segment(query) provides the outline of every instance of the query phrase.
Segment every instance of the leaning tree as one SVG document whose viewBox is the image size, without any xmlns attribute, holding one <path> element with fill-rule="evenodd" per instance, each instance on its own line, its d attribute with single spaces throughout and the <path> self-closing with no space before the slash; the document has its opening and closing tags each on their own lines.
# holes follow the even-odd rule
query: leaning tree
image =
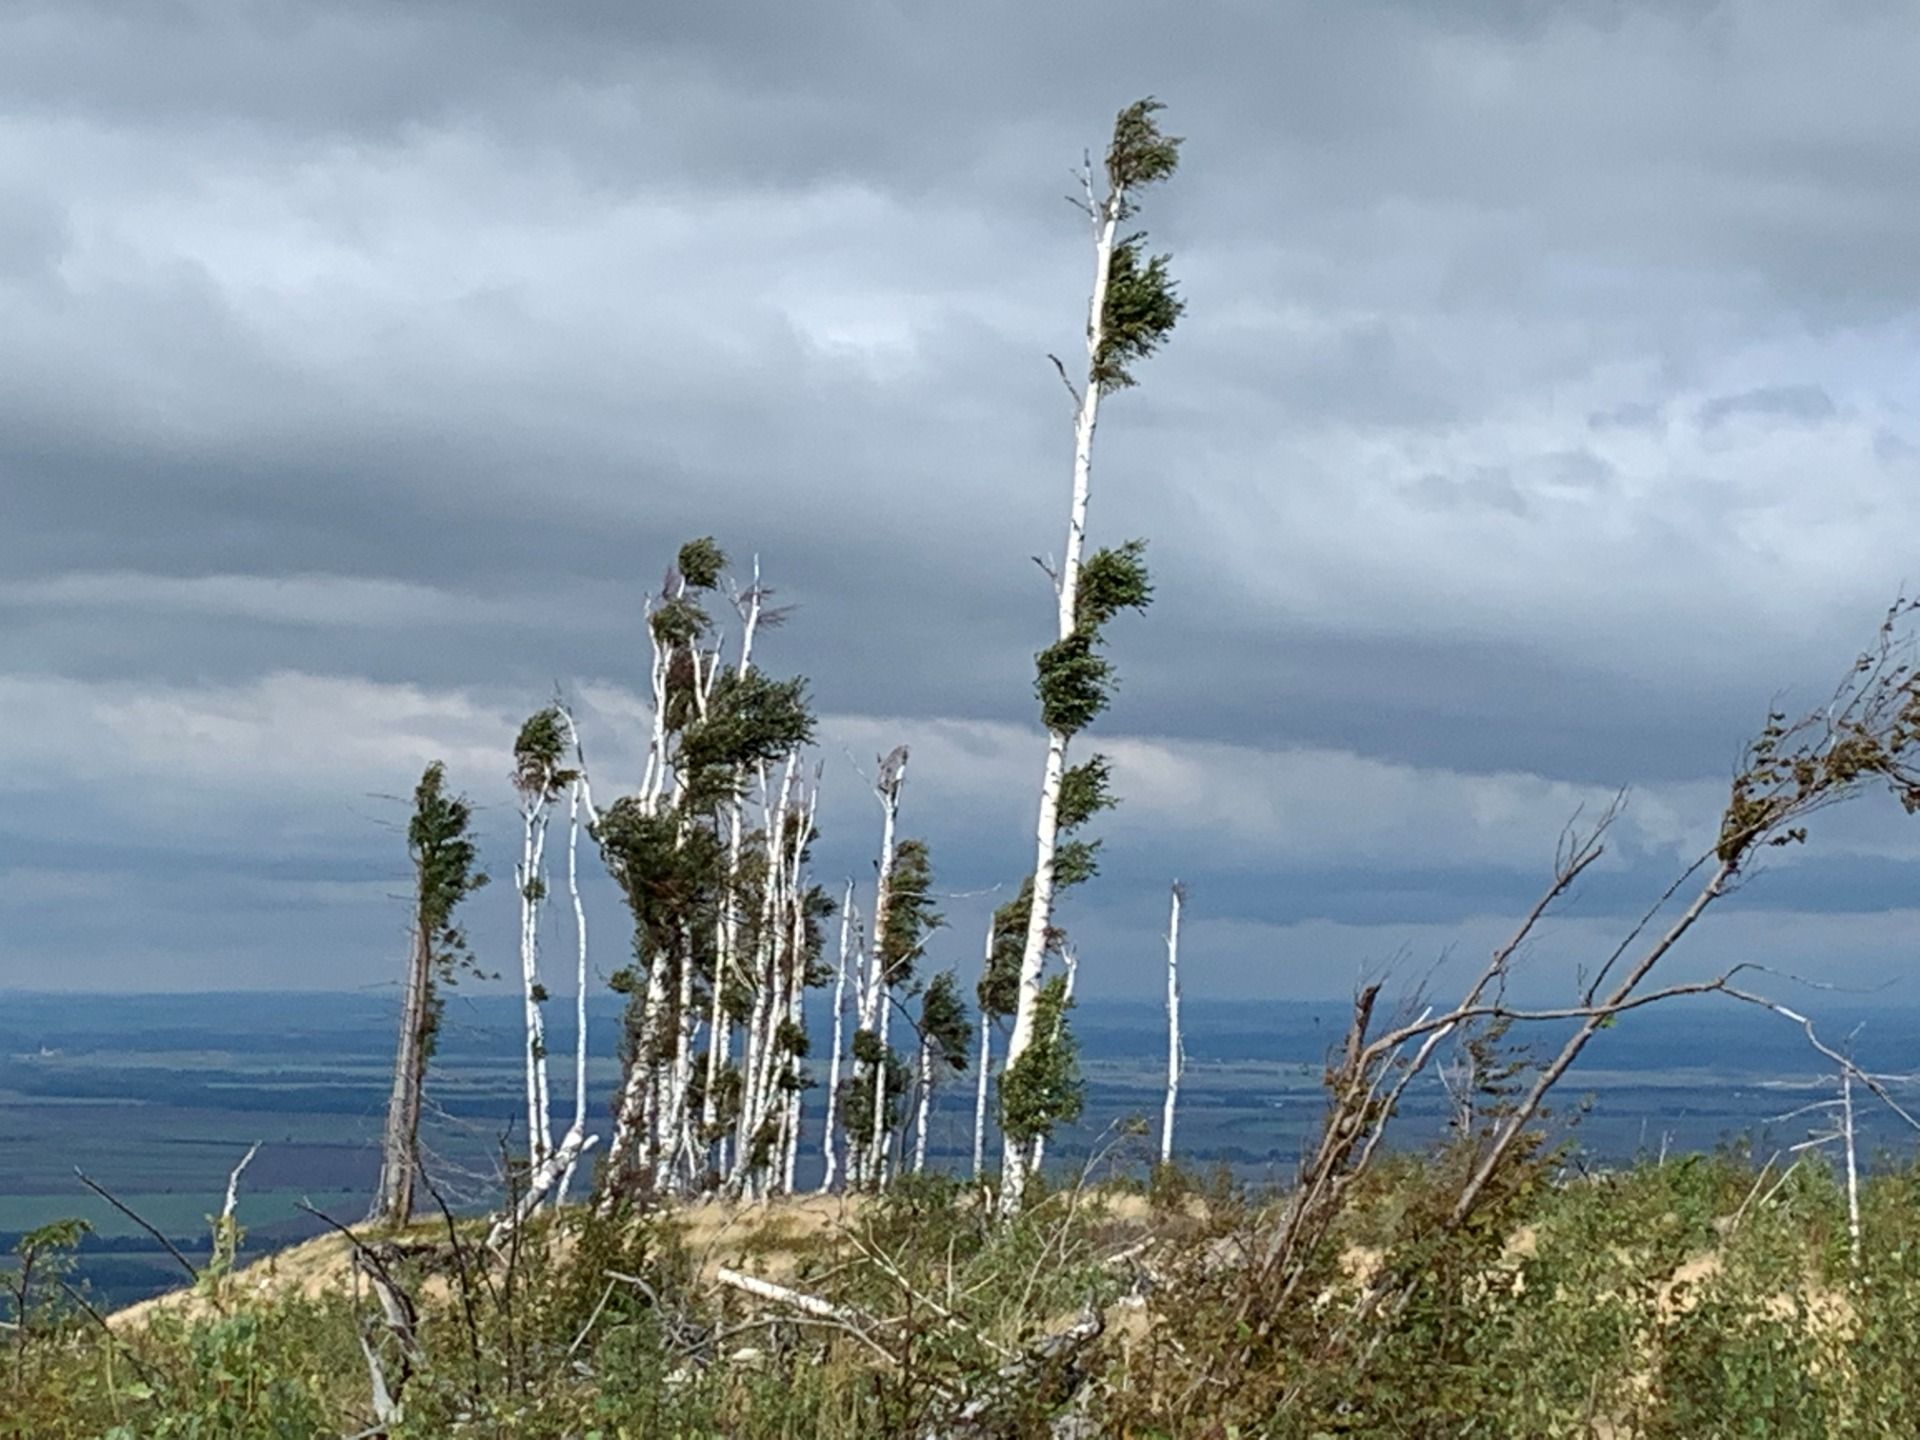
<svg viewBox="0 0 1920 1440">
<path fill-rule="evenodd" d="M 447 792 L 443 762 L 428 765 L 414 792 L 414 810 L 406 832 L 414 879 L 408 973 L 383 1140 L 382 1164 L 369 1220 L 398 1227 L 411 1220 L 419 1158 L 419 1128 L 426 1071 L 439 1032 L 445 988 L 454 984 L 461 969 L 477 972 L 463 929 L 453 920 L 456 909 L 469 893 L 485 885 L 488 877 L 477 868 L 478 850 L 470 834 L 472 808 L 465 797 Z"/>
<path fill-rule="evenodd" d="M 1133 366 L 1159 349 L 1183 312 L 1164 255 L 1149 254 L 1144 233 L 1122 229 L 1135 215 L 1138 194 L 1175 173 L 1180 141 L 1159 131 L 1159 103 L 1147 98 L 1119 112 L 1106 155 L 1104 195 L 1097 195 L 1091 163 L 1083 171 L 1084 209 L 1092 229 L 1094 274 L 1086 327 L 1084 376 L 1077 386 L 1062 362 L 1054 361 L 1075 403 L 1072 489 L 1064 554 L 1051 572 L 1057 605 L 1057 639 L 1037 657 L 1036 689 L 1048 738 L 1036 829 L 1036 855 L 1013 1002 L 1014 1016 L 1001 1083 L 1003 1154 L 1001 1212 L 1011 1215 L 1020 1205 L 1034 1145 L 1063 1115 L 1017 1107 L 1043 1103 L 1058 1093 L 1055 1031 L 1063 1029 L 1064 1006 L 1043 1017 L 1046 961 L 1054 938 L 1052 911 L 1059 890 L 1092 874 L 1094 842 L 1061 839 L 1111 803 L 1106 761 L 1098 755 L 1077 767 L 1068 766 L 1069 744 L 1108 705 L 1114 672 L 1103 651 L 1104 627 L 1123 609 L 1143 609 L 1151 598 L 1142 540 L 1085 553 L 1094 437 L 1104 394 L 1134 385 Z M 1022 1066 L 1041 1066 L 1048 1072 L 1022 1075 Z"/>
</svg>

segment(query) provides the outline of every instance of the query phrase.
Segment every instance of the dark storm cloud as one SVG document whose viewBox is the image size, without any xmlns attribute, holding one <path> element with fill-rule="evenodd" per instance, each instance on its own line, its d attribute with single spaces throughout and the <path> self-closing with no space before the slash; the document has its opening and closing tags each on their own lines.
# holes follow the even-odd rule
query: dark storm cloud
<svg viewBox="0 0 1920 1440">
<path fill-rule="evenodd" d="M 1409 775 L 1346 806 L 1384 829 L 1513 796 L 1516 775 L 1572 787 L 1717 785 L 1774 694 L 1821 695 L 1898 584 L 1920 503 L 1912 441 L 1920 125 L 1909 96 L 1920 40 L 1898 7 L 1608 4 L 1082 6 L 447 4 L 25 4 L 0 15 L 0 668 L 23 718 L 74 738 L 0 737 L 0 791 L 69 818 L 5 832 L 1 980 L 30 978 L 76 924 L 90 953 L 137 951 L 156 984 L 208 973 L 192 928 L 228 875 L 238 890 L 217 947 L 264 984 L 275 974 L 264 918 L 278 903 L 314 918 L 299 943 L 374 975 L 383 838 L 357 813 L 302 826 L 289 809 L 404 785 L 425 756 L 452 746 L 476 792 L 497 784 L 504 730 L 551 687 L 639 684 L 640 603 L 680 539 L 711 531 L 799 608 L 765 662 L 808 673 L 825 708 L 907 737 L 958 723 L 924 828 L 956 885 L 995 883 L 1023 868 L 1031 763 L 1001 760 L 1007 726 L 1031 724 L 1030 669 L 1050 608 L 1033 556 L 1058 548 L 1069 433 L 1047 354 L 1072 349 L 1087 265 L 1069 168 L 1121 102 L 1153 91 L 1188 144 L 1183 172 L 1142 218 L 1174 257 L 1190 311 L 1172 345 L 1102 419 L 1096 537 L 1150 536 L 1159 603 L 1113 635 L 1123 686 L 1106 732 L 1227 769 L 1295 774 L 1301 750 L 1401 766 Z M 1338 883 L 1221 881 L 1222 924 L 1380 926 L 1387 946 L 1519 901 L 1523 852 L 1487 824 L 1443 882 L 1412 845 L 1328 841 Z M 1166 794 L 1116 826 L 1093 933 L 1156 925 L 1157 877 L 1314 867 L 1292 815 L 1314 807 L 1305 780 L 1221 844 Z M 821 863 L 865 874 L 866 800 L 849 770 Z M 1872 908 L 1865 889 L 1802 871 L 1790 892 L 1806 910 Z M 1572 790 L 1526 797 L 1528 847 Z M 338 712 L 298 743 L 262 739 L 320 705 Z M 334 890 L 251 869 L 265 846 Z M 402 730 L 385 749 L 342 744 L 353 725 Z M 78 912 L 60 899 L 92 885 L 116 900 Z"/>
</svg>

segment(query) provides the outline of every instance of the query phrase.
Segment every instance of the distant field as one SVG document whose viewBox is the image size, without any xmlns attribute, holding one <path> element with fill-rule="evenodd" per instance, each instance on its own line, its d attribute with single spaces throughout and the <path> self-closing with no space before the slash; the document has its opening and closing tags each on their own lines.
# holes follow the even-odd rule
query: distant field
<svg viewBox="0 0 1920 1440">
<path fill-rule="evenodd" d="M 77 1165 L 188 1250 L 204 1246 L 206 1216 L 218 1210 L 228 1171 L 254 1140 L 263 1144 L 243 1183 L 240 1216 L 257 1250 L 314 1234 L 318 1224 L 295 1208 L 302 1198 L 337 1218 L 357 1219 L 373 1184 L 394 1017 L 391 997 L 372 995 L 87 997 L 0 995 L 0 1242 L 53 1217 L 84 1215 L 104 1237 L 87 1252 L 87 1275 L 115 1304 L 176 1282 L 177 1266 L 74 1178 Z M 1665 1144 L 1687 1151 L 1746 1136 L 1759 1146 L 1801 1139 L 1805 1122 L 1771 1123 L 1825 1086 L 1792 1033 L 1704 1009 L 1645 1016 L 1598 1039 L 1560 1101 L 1569 1116 L 1585 1093 L 1595 1100 L 1571 1133 L 1593 1160 L 1617 1159 Z M 1345 1018 L 1341 1006 L 1189 1004 L 1178 1152 L 1192 1166 L 1226 1165 L 1242 1179 L 1283 1181 L 1320 1114 L 1320 1070 Z M 450 1008 L 444 1046 L 435 1063 L 427 1144 L 455 1200 L 484 1205 L 502 1144 L 519 1144 L 518 1002 L 506 996 L 463 996 Z M 1085 1120 L 1050 1149 L 1054 1164 L 1077 1169 L 1096 1153 L 1107 1167 L 1142 1172 L 1153 1153 L 1153 1134 L 1126 1135 L 1129 1116 L 1157 1127 L 1166 1058 L 1158 1006 L 1096 1001 L 1076 1012 L 1090 1099 Z M 935 1165 L 964 1167 L 971 1152 L 972 1076 L 957 1076 L 940 1099 L 931 1134 Z M 1861 1061 L 1894 1071 L 1920 1051 L 1920 1015 L 1879 1013 L 1861 1036 Z M 602 1113 L 615 1084 L 618 1011 L 603 1005 L 592 1014 L 593 1096 Z M 1423 1144 L 1443 1132 L 1444 1096 L 1431 1084 L 1408 1095 L 1399 1142 Z M 821 1091 L 814 1089 L 800 1182 L 818 1178 Z M 1866 1113 L 1868 1145 L 1907 1149 L 1907 1138 L 1879 1112 Z M 555 1052 L 572 1049 L 564 1010 L 556 1006 Z"/>
</svg>

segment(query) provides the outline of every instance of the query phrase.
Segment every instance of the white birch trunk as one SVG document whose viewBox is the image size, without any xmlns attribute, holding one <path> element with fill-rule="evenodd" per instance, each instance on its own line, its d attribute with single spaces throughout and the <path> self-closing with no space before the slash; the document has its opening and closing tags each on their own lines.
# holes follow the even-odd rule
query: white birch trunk
<svg viewBox="0 0 1920 1440">
<path fill-rule="evenodd" d="M 884 1161 L 887 1143 L 885 1112 L 887 1071 L 885 1061 L 890 1018 L 885 953 L 886 934 L 891 905 L 898 814 L 909 755 L 904 745 L 881 761 L 875 788 L 883 809 L 883 829 L 876 884 L 870 978 L 863 1004 L 863 1027 L 872 1031 L 879 1043 L 879 1059 L 869 1067 L 871 1078 L 872 1126 L 862 1180 L 875 1190 L 884 1185 Z"/>
<path fill-rule="evenodd" d="M 1095 374 L 1095 361 L 1103 345 L 1106 300 L 1117 228 L 1125 192 L 1111 191 L 1096 223 L 1094 276 L 1086 330 L 1088 370 L 1076 418 L 1073 487 L 1065 551 L 1058 574 L 1058 639 L 1065 640 L 1074 632 L 1091 478 L 1092 451 L 1102 391 Z M 1068 735 L 1050 731 L 1037 823 L 1032 907 L 1021 965 L 1018 1002 L 1003 1071 L 1015 1066 L 1033 1042 L 1034 1013 L 1040 993 L 1054 889 L 1054 861 L 1058 838 L 1058 806 L 1066 762 Z M 1025 1155 L 1019 1142 L 1009 1138 L 1004 1143 L 1001 1214 L 1012 1215 L 1020 1206 L 1026 1180 Z"/>
<path fill-rule="evenodd" d="M 887 1182 L 886 1160 L 889 1136 L 885 1121 L 886 1111 L 888 1070 L 885 1062 L 891 1015 L 883 989 L 880 1001 L 877 1029 L 881 1058 L 873 1067 L 871 1131 L 867 1168 L 868 1181 L 876 1191 L 884 1188 Z"/>
<path fill-rule="evenodd" d="M 586 1135 L 588 1030 L 587 1011 L 588 955 L 588 933 L 579 885 L 577 858 L 580 812 L 584 805 L 590 817 L 596 819 L 583 763 L 569 793 L 568 886 L 575 921 L 577 945 L 576 988 L 575 1100 L 573 1120 L 559 1148 L 568 1157 L 554 1192 L 554 1207 L 564 1206 L 579 1155 L 595 1141 Z M 569 730 L 573 725 L 568 715 Z"/>
<path fill-rule="evenodd" d="M 553 1149 L 548 1098 L 544 1024 L 540 999 L 538 936 L 547 816 L 544 775 L 538 792 L 528 795 L 523 804 L 523 850 L 516 874 L 520 895 L 520 956 L 522 967 L 525 1040 L 525 1079 L 530 1173 L 541 1167 Z"/>
<path fill-rule="evenodd" d="M 827 1110 L 823 1140 L 824 1176 L 821 1193 L 830 1192 L 838 1176 L 838 1108 L 844 1041 L 845 996 L 854 901 L 854 882 L 848 879 L 842 904 L 833 1006 L 833 1025 L 826 1102 Z"/>
<path fill-rule="evenodd" d="M 916 1175 L 924 1172 L 927 1151 L 930 1102 L 932 1090 L 932 1059 L 930 1038 L 923 1033 L 920 1040 L 917 1062 L 917 1100 L 914 1151 L 912 1170 Z"/>
<path fill-rule="evenodd" d="M 974 1179 L 978 1181 L 983 1178 L 991 1038 L 991 1018 L 983 1006 L 980 1011 L 980 1047 L 976 1085 L 972 1162 Z"/>
<path fill-rule="evenodd" d="M 1160 1162 L 1163 1166 L 1171 1163 L 1176 1105 L 1183 1067 L 1183 1056 L 1180 1027 L 1180 994 L 1178 980 L 1178 959 L 1181 912 L 1184 895 L 1182 886 L 1176 881 L 1171 888 L 1170 917 L 1167 938 L 1167 991 L 1168 1047 L 1167 1078 L 1161 1130 Z"/>
<path fill-rule="evenodd" d="M 1862 1230 L 1859 1194 L 1851 1068 L 1842 1068 L 1842 1107 L 1844 1149 L 1851 1265 L 1857 1272 L 1862 1262 Z"/>
<path fill-rule="evenodd" d="M 979 1008 L 980 1049 L 977 1072 L 973 1138 L 972 1171 L 974 1180 L 979 1181 L 984 1174 L 985 1138 L 991 1053 L 991 1019 L 983 1001 Z M 983 956 L 982 985 L 991 970 L 996 936 L 995 915 L 989 912 Z"/>
</svg>

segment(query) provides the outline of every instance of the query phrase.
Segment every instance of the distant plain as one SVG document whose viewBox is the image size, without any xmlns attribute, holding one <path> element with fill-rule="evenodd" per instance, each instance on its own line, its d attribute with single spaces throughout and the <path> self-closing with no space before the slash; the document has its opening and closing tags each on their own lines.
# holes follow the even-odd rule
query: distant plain
<svg viewBox="0 0 1920 1440">
<path fill-rule="evenodd" d="M 0 993 L 0 1245 L 10 1247 L 20 1231 L 59 1216 L 82 1215 L 96 1227 L 83 1255 L 83 1273 L 101 1298 L 118 1305 L 184 1280 L 176 1261 L 75 1177 L 82 1169 L 197 1259 L 232 1166 L 255 1140 L 262 1145 L 241 1186 L 240 1217 L 256 1255 L 316 1232 L 302 1201 L 341 1221 L 358 1221 L 368 1205 L 391 1056 L 396 998 L 386 993 L 87 996 Z M 1776 1019 L 1721 1002 L 1684 1002 L 1631 1016 L 1597 1039 L 1562 1092 L 1558 1117 L 1575 1163 L 1602 1167 L 1663 1146 L 1680 1153 L 1746 1143 L 1759 1160 L 1806 1137 L 1820 1117 L 1780 1118 L 1831 1093 L 1832 1082 L 1796 1030 Z M 1184 1009 L 1188 1057 L 1177 1130 L 1178 1159 L 1202 1173 L 1225 1166 L 1241 1181 L 1283 1183 L 1320 1109 L 1320 1070 L 1346 1019 L 1338 1004 L 1190 1000 Z M 429 1167 L 453 1207 L 479 1209 L 497 1192 L 502 1149 L 520 1146 L 519 1000 L 513 996 L 455 993 L 430 1081 Z M 1166 1069 L 1164 1016 L 1153 1001 L 1091 1000 L 1075 1012 L 1088 1088 L 1087 1114 L 1050 1149 L 1056 1169 L 1144 1176 L 1153 1151 Z M 1856 1058 L 1870 1070 L 1901 1074 L 1920 1058 L 1920 1010 L 1822 1011 L 1822 1035 L 1840 1040 L 1857 1027 Z M 960 1172 L 970 1165 L 973 1079 L 967 1073 L 948 1078 L 931 1129 L 932 1166 Z M 603 1123 L 617 1073 L 618 1004 L 605 1001 L 590 1016 L 590 1115 Z M 1447 1097 L 1431 1079 L 1409 1095 L 1399 1144 L 1429 1144 L 1445 1133 Z M 1862 1109 L 1863 1142 L 1879 1163 L 1905 1163 L 1913 1136 L 1882 1106 Z M 571 1002 L 557 998 L 549 1007 L 561 1125 L 571 1116 Z M 822 1090 L 811 1090 L 800 1184 L 818 1183 Z M 829 1017 L 817 1015 L 810 1033 L 830 1034 Z"/>
</svg>

